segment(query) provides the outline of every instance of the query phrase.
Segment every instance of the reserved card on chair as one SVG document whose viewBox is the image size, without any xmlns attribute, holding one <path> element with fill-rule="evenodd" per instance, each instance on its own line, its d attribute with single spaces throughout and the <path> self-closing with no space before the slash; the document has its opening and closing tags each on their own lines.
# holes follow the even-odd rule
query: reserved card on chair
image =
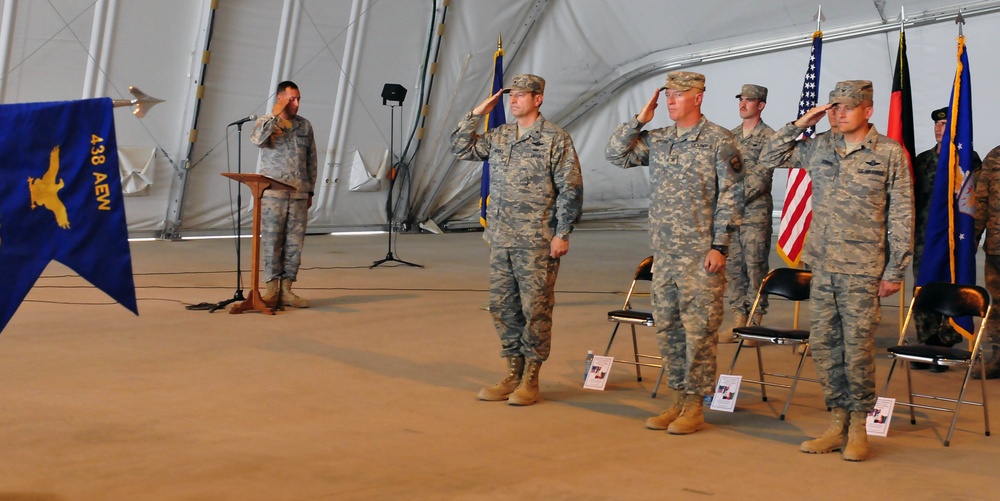
<svg viewBox="0 0 1000 501">
<path fill-rule="evenodd" d="M 607 382 L 607 378 L 614 360 L 614 357 L 604 356 L 594 356 L 584 384 L 584 389 L 604 390 Z"/>
<path fill-rule="evenodd" d="M 720 375 L 716 390 L 709 409 L 720 411 L 731 412 L 735 410 L 736 401 L 742 379 L 740 375 L 725 375 Z"/>
<path fill-rule="evenodd" d="M 886 437 L 889 429 L 893 410 L 896 399 L 891 398 L 879 397 L 872 412 L 867 415 L 866 426 L 867 434 L 873 436 Z"/>
</svg>

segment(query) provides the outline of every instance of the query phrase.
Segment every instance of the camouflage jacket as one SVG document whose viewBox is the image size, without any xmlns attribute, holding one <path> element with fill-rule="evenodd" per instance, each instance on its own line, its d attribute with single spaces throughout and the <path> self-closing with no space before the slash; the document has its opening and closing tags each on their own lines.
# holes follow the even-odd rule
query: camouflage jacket
<svg viewBox="0 0 1000 501">
<path fill-rule="evenodd" d="M 479 133 L 481 117 L 470 112 L 462 118 L 451 136 L 452 151 L 460 160 L 489 161 L 490 189 L 485 236 L 490 245 L 497 247 L 530 248 L 548 247 L 553 237 L 568 238 L 582 210 L 583 184 L 579 160 L 571 138 L 563 129 L 541 117 L 517 139 L 517 123 L 504 124 L 484 133 Z"/>
<path fill-rule="evenodd" d="M 308 120 L 299 116 L 292 117 L 292 127 L 288 130 L 281 130 L 279 134 L 274 134 L 280 117 L 269 114 L 259 118 L 255 124 L 250 138 L 251 142 L 261 148 L 262 153 L 259 173 L 286 183 L 296 188 L 294 192 L 275 190 L 266 190 L 265 196 L 284 198 L 307 199 L 313 191 L 317 176 L 318 164 L 313 128 Z"/>
<path fill-rule="evenodd" d="M 976 184 L 976 215 L 975 219 L 976 241 L 981 241 L 982 234 L 986 232 L 986 239 L 983 245 L 986 255 L 1000 255 L 1000 145 L 989 152 L 982 164 L 982 168 Z"/>
<path fill-rule="evenodd" d="M 623 168 L 645 165 L 650 167 L 651 198 L 649 212 L 650 235 L 653 247 L 661 256 L 703 258 L 713 245 L 729 246 L 729 236 L 726 229 L 742 211 L 743 195 L 738 186 L 743 176 L 741 159 L 737 142 L 729 131 L 709 121 L 703 116 L 694 127 L 678 138 L 676 125 L 642 132 L 642 124 L 635 118 L 616 127 L 606 148 L 606 157 L 609 162 Z"/>
<path fill-rule="evenodd" d="M 769 167 L 805 168 L 812 178 L 812 221 L 805 243 L 803 260 L 815 268 L 835 273 L 875 277 L 888 282 L 901 282 L 913 253 L 913 197 L 910 170 L 904 149 L 897 142 L 881 134 L 872 125 L 858 149 L 847 154 L 843 134 L 821 134 L 812 139 L 795 140 L 804 130 L 791 123 L 776 132 L 761 153 L 760 163 Z"/>
<path fill-rule="evenodd" d="M 915 214 L 915 247 L 924 243 L 931 198 L 937 173 L 939 156 L 936 146 L 919 154 L 914 161 L 913 170 L 913 183 Z M 983 163 L 977 153 L 973 151 L 973 168 L 974 176 L 978 176 Z"/>
<path fill-rule="evenodd" d="M 742 222 L 750 224 L 772 224 L 773 200 L 771 195 L 773 175 L 773 170 L 758 165 L 758 161 L 762 148 L 775 131 L 761 120 L 748 135 L 744 135 L 742 124 L 731 130 L 739 144 L 744 166 L 744 205 Z"/>
</svg>

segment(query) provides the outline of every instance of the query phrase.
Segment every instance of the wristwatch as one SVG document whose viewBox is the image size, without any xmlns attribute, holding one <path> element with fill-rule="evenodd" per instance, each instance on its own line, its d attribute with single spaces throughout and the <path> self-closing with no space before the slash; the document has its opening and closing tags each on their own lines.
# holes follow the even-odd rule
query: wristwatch
<svg viewBox="0 0 1000 501">
<path fill-rule="evenodd" d="M 728 246 L 718 245 L 713 245 L 712 244 L 711 249 L 717 251 L 724 256 L 728 256 Z"/>
</svg>

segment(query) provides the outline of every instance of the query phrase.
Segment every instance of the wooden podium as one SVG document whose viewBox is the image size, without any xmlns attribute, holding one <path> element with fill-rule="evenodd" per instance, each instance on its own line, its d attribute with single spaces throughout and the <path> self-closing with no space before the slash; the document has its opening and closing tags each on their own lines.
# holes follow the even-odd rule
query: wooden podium
<svg viewBox="0 0 1000 501">
<path fill-rule="evenodd" d="M 247 185 L 253 194 L 254 206 L 253 215 L 251 289 L 247 299 L 241 303 L 235 304 L 230 308 L 230 314 L 238 314 L 247 311 L 258 311 L 270 315 L 274 315 L 275 311 L 265 304 L 259 291 L 260 257 L 261 207 L 261 200 L 263 192 L 268 189 L 295 191 L 294 187 L 281 181 L 260 174 L 231 173 L 227 172 L 222 175 Z"/>
</svg>

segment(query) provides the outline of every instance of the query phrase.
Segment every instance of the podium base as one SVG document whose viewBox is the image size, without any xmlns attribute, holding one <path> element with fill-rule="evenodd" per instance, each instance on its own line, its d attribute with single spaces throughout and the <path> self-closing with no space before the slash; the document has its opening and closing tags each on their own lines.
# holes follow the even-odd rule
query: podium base
<svg viewBox="0 0 1000 501">
<path fill-rule="evenodd" d="M 251 291 L 249 298 L 242 302 L 234 305 L 229 310 L 230 314 L 240 314 L 249 311 L 257 311 L 269 315 L 275 315 L 275 311 L 264 302 L 258 290 L 255 286 Z"/>
</svg>

